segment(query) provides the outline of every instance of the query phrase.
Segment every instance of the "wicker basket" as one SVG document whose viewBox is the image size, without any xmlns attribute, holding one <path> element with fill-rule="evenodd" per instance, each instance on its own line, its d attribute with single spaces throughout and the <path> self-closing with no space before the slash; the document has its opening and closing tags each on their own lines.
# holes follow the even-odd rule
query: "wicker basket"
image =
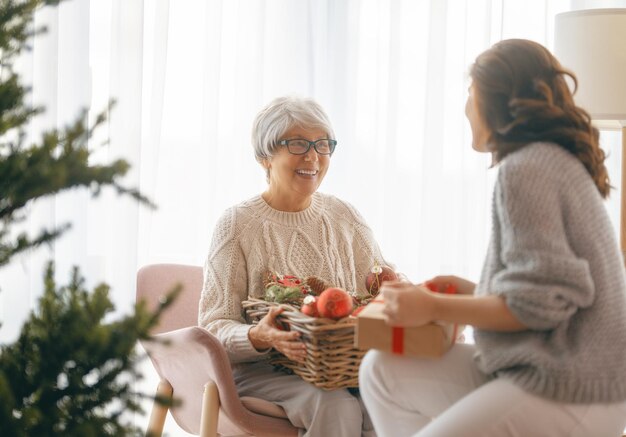
<svg viewBox="0 0 626 437">
<path fill-rule="evenodd" d="M 289 329 L 299 331 L 302 341 L 307 345 L 307 356 L 304 363 L 296 362 L 291 360 L 276 350 L 271 351 L 270 363 L 279 368 L 298 375 L 306 381 L 326 390 L 354 387 L 358 387 L 358 369 L 365 351 L 354 348 L 354 334 L 356 323 L 356 317 L 347 317 L 336 321 L 331 319 L 310 317 L 304 314 L 296 308 L 288 305 L 282 305 L 287 308 L 278 316 L 277 322 L 289 325 Z M 262 317 L 266 315 L 270 308 L 279 304 L 252 298 L 242 303 L 249 322 L 256 324 Z"/>
</svg>

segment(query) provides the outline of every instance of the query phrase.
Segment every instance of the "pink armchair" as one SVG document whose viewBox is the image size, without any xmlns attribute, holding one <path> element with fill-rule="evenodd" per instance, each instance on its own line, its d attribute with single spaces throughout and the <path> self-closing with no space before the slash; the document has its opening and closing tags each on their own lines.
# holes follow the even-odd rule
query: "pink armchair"
<svg viewBox="0 0 626 437">
<path fill-rule="evenodd" d="M 170 412 L 178 425 L 187 432 L 205 437 L 242 435 L 271 436 L 297 436 L 298 430 L 287 419 L 284 411 L 280 406 L 261 399 L 249 397 L 239 397 L 234 382 L 228 357 L 220 342 L 206 330 L 197 326 L 198 303 L 202 286 L 203 275 L 201 267 L 170 264 L 156 264 L 142 267 L 137 274 L 137 300 L 146 300 L 149 309 L 156 308 L 160 299 L 177 284 L 181 284 L 183 289 L 174 303 L 165 311 L 153 333 L 159 339 L 168 342 L 142 342 L 161 380 L 156 393 L 165 396 L 173 396 L 182 401 L 182 405 L 173 407 Z M 168 408 L 155 403 L 151 413 L 148 430 L 151 435 L 161 436 Z"/>
</svg>

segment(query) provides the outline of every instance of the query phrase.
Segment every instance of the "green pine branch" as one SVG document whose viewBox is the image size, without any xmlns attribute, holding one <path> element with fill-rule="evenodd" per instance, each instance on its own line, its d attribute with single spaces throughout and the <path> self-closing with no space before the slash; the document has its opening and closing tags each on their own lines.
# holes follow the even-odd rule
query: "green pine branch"
<svg viewBox="0 0 626 437">
<path fill-rule="evenodd" d="M 20 233 L 13 241 L 7 237 L 8 231 L 7 229 L 0 229 L 0 267 L 6 264 L 10 261 L 11 257 L 30 248 L 39 246 L 45 243 L 50 243 L 60 236 L 64 232 L 71 228 L 71 224 L 67 223 L 52 230 L 43 230 L 34 238 L 29 237 L 26 233 Z"/>
<path fill-rule="evenodd" d="M 58 287 L 54 281 L 54 266 L 50 264 L 45 273 L 45 290 L 36 308 L 23 326 L 17 342 L 0 347 L 0 434 L 10 436 L 116 436 L 139 435 L 138 428 L 123 421 L 123 414 L 142 411 L 138 401 L 148 396 L 134 392 L 132 384 L 141 377 L 137 367 L 141 358 L 134 349 L 138 339 L 150 339 L 149 333 L 176 293 L 172 293 L 154 314 L 142 304 L 137 305 L 133 314 L 114 320 L 109 317 L 114 308 L 109 296 L 109 287 L 104 283 L 88 291 L 78 270 L 74 270 L 68 285 Z M 40 198 L 78 187 L 89 189 L 96 197 L 103 187 L 112 187 L 118 194 L 129 196 L 150 207 L 155 206 L 136 189 L 123 186 L 120 181 L 130 168 L 126 161 L 118 160 L 108 165 L 90 165 L 89 139 L 106 120 L 106 111 L 99 115 L 92 127 L 88 127 L 86 110 L 73 123 L 62 129 L 45 132 L 35 144 L 26 144 L 26 129 L 33 118 L 44 110 L 27 105 L 28 90 L 11 67 L 15 57 L 28 48 L 29 39 L 46 29 L 33 27 L 33 14 L 42 5 L 56 5 L 59 0 L 0 0 L 0 267 L 7 264 L 14 255 L 45 243 L 51 243 L 70 228 L 69 223 L 50 229 L 42 229 L 35 237 L 22 232 L 15 236 L 12 227 L 27 218 L 28 205 Z M 163 398 L 154 398 L 162 403 L 168 403 Z M 17 295 L 22 290 L 11 290 Z"/>
<path fill-rule="evenodd" d="M 33 26 L 33 16 L 36 10 L 45 5 L 56 6 L 63 0 L 23 0 L 19 1 L 11 0 L 0 0 L 0 22 L 3 26 L 0 36 L 0 58 L 3 66 L 16 56 L 24 49 L 30 47 L 26 44 L 32 37 L 38 33 L 45 32 L 46 28 L 42 27 L 35 29 Z"/>
<path fill-rule="evenodd" d="M 85 187 L 91 190 L 93 196 L 99 195 L 103 186 L 111 186 L 119 195 L 128 195 L 145 205 L 155 209 L 154 204 L 136 189 L 122 186 L 119 181 L 127 172 L 130 167 L 126 161 L 119 159 L 108 165 L 89 165 L 91 152 L 88 148 L 88 141 L 95 129 L 106 121 L 105 113 L 100 114 L 92 128 L 87 130 L 85 119 L 85 111 L 75 122 L 61 131 L 53 130 L 43 134 L 41 144 L 23 148 L 21 136 L 19 141 L 10 145 L 4 155 L 0 154 L 0 220 L 4 230 L 0 234 L 0 266 L 8 263 L 13 255 L 44 243 L 49 243 L 65 232 L 69 227 L 65 225 L 52 230 L 45 229 L 33 239 L 21 233 L 15 241 L 10 240 L 10 226 L 21 219 L 19 212 L 31 201 L 75 187 Z"/>
<path fill-rule="evenodd" d="M 156 207 L 136 189 L 123 186 L 120 182 L 131 166 L 125 160 L 119 159 L 107 165 L 90 165 L 91 150 L 88 143 L 95 130 L 105 122 L 107 112 L 100 113 L 92 127 L 88 127 L 86 110 L 82 112 L 73 123 L 60 130 L 52 130 L 42 134 L 39 144 L 25 144 L 25 130 L 32 119 L 44 109 L 34 108 L 25 103 L 29 91 L 21 82 L 19 76 L 11 70 L 14 58 L 23 50 L 28 48 L 27 42 L 36 34 L 45 31 L 43 27 L 33 28 L 33 13 L 43 5 L 57 5 L 59 0 L 0 0 L 0 202 L 0 223 L 2 227 L 0 234 L 0 267 L 8 263 L 14 255 L 44 243 L 50 243 L 68 229 L 67 224 L 54 229 L 45 229 L 33 237 L 22 234 L 11 240 L 11 226 L 22 218 L 19 213 L 29 202 L 76 187 L 86 187 L 96 197 L 104 186 L 111 186 L 119 195 L 127 195 L 152 208 Z"/>
<path fill-rule="evenodd" d="M 0 82 L 0 137 L 7 133 L 8 131 L 25 126 L 28 121 L 35 115 L 41 112 L 42 108 L 32 108 L 25 103 L 25 99 L 28 89 L 20 85 L 18 76 L 11 72 L 6 79 Z"/>
<path fill-rule="evenodd" d="M 142 378 L 136 367 L 141 359 L 135 350 L 137 339 L 151 339 L 149 332 L 156 324 L 160 315 L 172 302 L 179 290 L 173 290 L 154 313 L 147 311 L 143 303 L 136 306 L 134 314 L 106 323 L 106 316 L 115 309 L 109 297 L 109 287 L 105 284 L 98 285 L 91 292 L 87 290 L 78 269 L 74 268 L 68 285 L 57 287 L 54 280 L 54 265 L 49 263 L 45 276 L 45 290 L 37 309 L 23 326 L 17 342 L 0 348 L 0 428 L 5 436 L 44 436 L 53 435 L 76 436 L 118 436 L 135 435 L 140 431 L 134 426 L 121 422 L 122 413 L 142 411 L 131 384 Z"/>
</svg>

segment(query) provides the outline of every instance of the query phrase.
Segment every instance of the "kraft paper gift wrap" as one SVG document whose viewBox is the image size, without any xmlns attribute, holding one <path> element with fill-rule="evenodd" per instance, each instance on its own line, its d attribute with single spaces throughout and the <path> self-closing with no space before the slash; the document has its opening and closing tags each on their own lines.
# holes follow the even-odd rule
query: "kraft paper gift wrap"
<svg viewBox="0 0 626 437">
<path fill-rule="evenodd" d="M 458 336 L 465 327 L 453 324 L 441 323 L 433 323 L 418 327 L 410 327 L 404 328 L 391 326 L 386 323 L 382 311 L 384 303 L 380 300 L 375 300 L 363 308 L 358 314 L 355 335 L 355 346 L 361 350 L 376 349 L 403 355 L 419 357 L 438 357 L 442 355 L 453 346 Z"/>
</svg>

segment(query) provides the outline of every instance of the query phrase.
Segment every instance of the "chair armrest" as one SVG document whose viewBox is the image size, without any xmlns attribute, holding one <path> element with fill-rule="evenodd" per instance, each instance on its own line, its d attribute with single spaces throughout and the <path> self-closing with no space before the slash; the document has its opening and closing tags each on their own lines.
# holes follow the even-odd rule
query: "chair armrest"
<svg viewBox="0 0 626 437">
<path fill-rule="evenodd" d="M 244 407 L 239 397 L 234 381 L 230 362 L 223 346 L 218 339 L 203 328 L 195 326 L 185 328 L 156 335 L 154 341 L 141 341 L 142 345 L 146 350 L 159 376 L 170 383 L 174 389 L 174 397 L 182 401 L 182 405 L 172 409 L 172 413 L 180 427 L 193 431 L 198 431 L 204 385 L 209 380 L 214 381 L 218 389 L 221 410 L 233 422 L 250 434 L 262 434 L 262 429 L 267 429 L 267 434 L 280 433 L 280 422 L 284 422 L 285 433 L 291 432 L 294 428 L 288 421 L 254 413 Z"/>
</svg>

